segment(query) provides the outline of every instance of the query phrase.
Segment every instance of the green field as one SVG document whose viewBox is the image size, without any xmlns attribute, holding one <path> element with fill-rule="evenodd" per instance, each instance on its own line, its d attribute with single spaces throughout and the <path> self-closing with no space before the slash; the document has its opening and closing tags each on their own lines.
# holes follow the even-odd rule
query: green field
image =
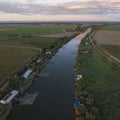
<svg viewBox="0 0 120 120">
<path fill-rule="evenodd" d="M 100 30 L 107 31 L 120 31 L 120 25 L 106 25 L 102 27 L 101 26 Z"/>
<path fill-rule="evenodd" d="M 13 46 L 11 45 L 20 46 L 32 47 L 37 48 L 43 48 L 49 45 L 58 40 L 59 40 L 59 38 L 45 37 L 37 37 L 33 36 L 35 37 L 29 37 L 15 38 L 10 38 L 12 39 L 9 38 L 0 40 L 0 44 L 6 45 L 10 45 Z"/>
<path fill-rule="evenodd" d="M 71 29 L 75 26 L 71 25 L 44 25 L 46 26 L 40 25 L 7 25 L 5 26 L 1 25 L 0 28 L 0 34 L 5 34 L 9 35 L 16 34 L 35 34 L 46 33 L 57 32 L 65 30 Z"/>
<path fill-rule="evenodd" d="M 51 36 L 51 32 L 53 34 L 56 34 L 56 32 L 62 33 L 60 32 L 62 31 L 71 29 L 75 26 L 73 25 L 66 25 L 62 24 L 58 25 L 50 24 L 46 25 L 42 24 L 34 25 L 30 24 L 26 25 L 20 24 L 22 25 L 15 25 L 11 24 L 13 25 L 0 25 L 0 44 L 9 45 L 22 46 L 37 47 L 42 48 L 49 45 L 50 44 L 51 44 L 60 38 L 61 37 L 56 38 L 58 37 L 41 37 L 41 32 L 44 36 L 44 34 L 50 34 Z"/>
<path fill-rule="evenodd" d="M 97 107 L 99 110 L 99 115 L 97 115 L 96 120 L 119 120 L 120 118 L 120 113 L 119 115 L 120 109 L 120 70 L 109 63 L 108 62 L 100 53 L 96 47 L 89 46 L 85 46 L 84 42 L 80 45 L 78 53 L 79 52 L 83 50 L 88 50 L 92 52 L 92 54 L 91 55 L 79 54 L 77 58 L 76 64 L 78 73 L 83 74 L 83 78 L 79 83 L 79 87 L 78 89 L 79 95 L 82 91 L 84 94 L 78 97 L 80 98 L 78 99 L 83 100 L 83 101 L 86 105 L 89 112 L 95 115 L 93 111 L 92 112 L 93 105 Z M 86 100 L 92 100 L 90 99 L 94 99 L 94 103 L 90 105 L 86 104 Z M 93 120 L 92 118 L 91 120 Z"/>
<path fill-rule="evenodd" d="M 37 50 L 23 49 L 16 48 L 6 47 L 0 47 L 0 80 L 2 80 L 9 76 L 11 73 L 11 72 L 15 72 L 19 67 L 25 64 L 26 61 L 27 63 L 27 59 L 28 60 L 37 53 Z"/>
</svg>

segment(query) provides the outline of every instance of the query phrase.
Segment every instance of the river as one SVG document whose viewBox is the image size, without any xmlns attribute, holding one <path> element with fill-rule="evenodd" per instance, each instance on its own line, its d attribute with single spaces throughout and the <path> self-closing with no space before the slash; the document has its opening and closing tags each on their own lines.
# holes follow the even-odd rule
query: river
<svg viewBox="0 0 120 120">
<path fill-rule="evenodd" d="M 79 45 L 82 38 L 85 37 L 84 34 L 81 34 L 79 35 L 70 41 L 61 48 L 59 50 L 52 58 L 46 66 L 41 72 L 42 73 L 49 73 L 48 77 L 46 78 L 35 78 L 34 81 L 33 85 L 30 89 L 29 92 L 37 92 L 39 93 L 36 99 L 32 105 L 16 105 L 12 111 L 8 119 L 9 120 L 75 120 L 74 109 L 73 110 L 74 96 L 74 76 L 75 78 L 74 67 L 75 59 L 77 54 L 78 46 Z"/>
</svg>

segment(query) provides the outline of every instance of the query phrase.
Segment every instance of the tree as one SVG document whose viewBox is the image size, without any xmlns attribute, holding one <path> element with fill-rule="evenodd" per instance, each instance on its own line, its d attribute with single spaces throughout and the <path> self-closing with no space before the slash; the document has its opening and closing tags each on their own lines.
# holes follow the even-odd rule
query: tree
<svg viewBox="0 0 120 120">
<path fill-rule="evenodd" d="M 78 112 L 79 110 L 80 115 L 84 116 L 86 113 L 86 106 L 85 105 L 81 105 L 77 107 Z"/>
<path fill-rule="evenodd" d="M 92 98 L 86 98 L 85 100 L 85 104 L 88 106 L 92 106 L 94 101 Z"/>
</svg>

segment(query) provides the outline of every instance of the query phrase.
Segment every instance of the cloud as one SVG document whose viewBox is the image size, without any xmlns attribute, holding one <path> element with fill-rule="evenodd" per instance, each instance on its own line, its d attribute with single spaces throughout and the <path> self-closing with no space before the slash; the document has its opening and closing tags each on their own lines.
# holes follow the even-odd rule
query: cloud
<svg viewBox="0 0 120 120">
<path fill-rule="evenodd" d="M 120 13 L 120 0 L 86 0 L 75 0 L 70 2 L 58 3 L 52 3 L 46 4 L 40 3 L 40 0 L 20 0 L 22 1 L 14 0 L 9 0 L 9 2 L 6 0 L 3 1 L 5 2 L 1 1 L 0 2 L 0 13 L 4 13 L 19 14 L 29 14 L 27 15 L 35 14 L 52 15 L 99 15 L 114 14 L 116 15 Z"/>
</svg>

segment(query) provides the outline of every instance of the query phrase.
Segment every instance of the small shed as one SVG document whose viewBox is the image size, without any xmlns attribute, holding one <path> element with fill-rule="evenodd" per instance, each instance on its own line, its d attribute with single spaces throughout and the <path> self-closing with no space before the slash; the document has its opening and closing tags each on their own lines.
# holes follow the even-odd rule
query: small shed
<svg viewBox="0 0 120 120">
<path fill-rule="evenodd" d="M 82 75 L 77 75 L 76 78 L 78 80 L 82 79 Z"/>
<path fill-rule="evenodd" d="M 22 77 L 26 79 L 28 79 L 28 78 L 32 72 L 33 70 L 32 69 L 28 69 L 23 75 Z"/>
</svg>

